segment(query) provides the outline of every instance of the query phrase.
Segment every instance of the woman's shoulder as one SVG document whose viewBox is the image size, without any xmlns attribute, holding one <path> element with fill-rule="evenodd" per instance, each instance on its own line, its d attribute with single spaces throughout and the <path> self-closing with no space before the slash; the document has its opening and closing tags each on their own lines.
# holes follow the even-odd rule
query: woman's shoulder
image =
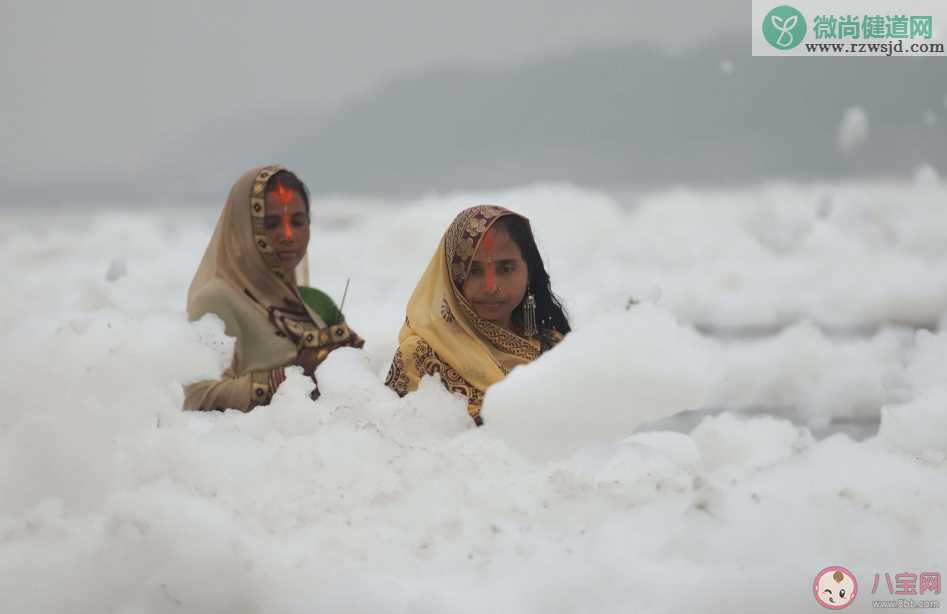
<svg viewBox="0 0 947 614">
<path fill-rule="evenodd" d="M 230 335 L 235 334 L 237 322 L 236 314 L 240 311 L 239 302 L 248 300 L 248 298 L 224 280 L 220 279 L 214 279 L 189 296 L 187 308 L 189 320 L 197 320 L 207 314 L 211 313 L 221 318 L 224 322 Z"/>
<path fill-rule="evenodd" d="M 247 300 L 247 297 L 223 279 L 215 278 L 203 286 L 189 297 L 188 306 L 190 312 L 193 308 L 205 312 L 220 309 L 232 309 L 240 301 Z"/>
<path fill-rule="evenodd" d="M 540 336 L 541 353 L 547 351 L 553 348 L 561 342 L 565 335 L 556 329 L 554 328 L 543 330 Z"/>
<path fill-rule="evenodd" d="M 330 326 L 340 323 L 344 320 L 344 316 L 333 300 L 328 294 L 317 288 L 305 286 L 299 286 L 300 295 L 303 300 L 312 310 L 316 312 L 325 323 Z"/>
</svg>

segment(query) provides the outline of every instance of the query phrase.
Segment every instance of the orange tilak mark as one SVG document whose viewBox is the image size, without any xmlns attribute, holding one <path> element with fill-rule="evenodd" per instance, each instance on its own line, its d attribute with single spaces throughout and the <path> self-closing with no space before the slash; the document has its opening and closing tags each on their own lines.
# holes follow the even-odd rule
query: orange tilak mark
<svg viewBox="0 0 947 614">
<path fill-rule="evenodd" d="M 288 240 L 292 240 L 293 236 L 289 221 L 288 207 L 285 203 L 283 206 L 283 215 L 284 237 Z"/>
<path fill-rule="evenodd" d="M 287 189 L 279 180 L 276 185 L 276 189 L 272 192 L 275 194 L 277 201 L 287 206 L 293 199 L 295 193 L 292 189 Z"/>
<path fill-rule="evenodd" d="M 274 193 L 277 201 L 283 205 L 283 217 L 284 237 L 288 240 L 292 240 L 293 234 L 289 223 L 288 206 L 293 199 L 295 193 L 291 190 L 286 188 L 282 183 L 278 181 Z"/>
<path fill-rule="evenodd" d="M 484 237 L 481 245 L 487 258 L 486 261 L 486 286 L 488 291 L 492 291 L 496 288 L 495 281 L 495 276 L 493 264 L 493 260 L 494 234 L 492 228 Z"/>
</svg>

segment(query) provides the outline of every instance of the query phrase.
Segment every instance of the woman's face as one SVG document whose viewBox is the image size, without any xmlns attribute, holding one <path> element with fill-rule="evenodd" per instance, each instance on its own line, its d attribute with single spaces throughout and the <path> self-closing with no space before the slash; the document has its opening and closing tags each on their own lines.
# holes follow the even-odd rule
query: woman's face
<svg viewBox="0 0 947 614">
<path fill-rule="evenodd" d="M 280 260 L 283 270 L 290 276 L 306 254 L 310 236 L 309 223 L 305 202 L 297 191 L 285 189 L 281 184 L 277 184 L 276 188 L 266 193 L 264 226 L 270 242 Z"/>
<path fill-rule="evenodd" d="M 528 281 L 528 269 L 519 248 L 504 229 L 491 228 L 483 238 L 473 258 L 468 276 L 462 285 L 462 294 L 472 305 L 478 316 L 510 330 L 512 312 L 522 301 L 525 295 Z"/>
</svg>

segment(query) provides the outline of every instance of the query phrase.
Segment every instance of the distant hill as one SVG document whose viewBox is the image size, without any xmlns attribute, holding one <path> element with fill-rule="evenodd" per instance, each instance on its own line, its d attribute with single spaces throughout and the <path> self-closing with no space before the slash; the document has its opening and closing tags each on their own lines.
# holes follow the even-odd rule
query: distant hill
<svg viewBox="0 0 947 614">
<path fill-rule="evenodd" d="M 377 193 L 411 192 L 426 188 L 493 187 L 538 180 L 568 180 L 596 186 L 658 185 L 673 182 L 735 182 L 768 177 L 806 178 L 905 172 L 924 161 L 942 165 L 947 159 L 947 120 L 930 127 L 922 119 L 927 109 L 945 118 L 943 99 L 947 91 L 947 68 L 940 59 L 750 58 L 748 46 L 721 43 L 674 57 L 635 47 L 593 50 L 508 69 L 445 69 L 395 81 L 370 96 L 338 110 L 287 154 L 320 189 Z M 838 153 L 836 132 L 845 108 L 856 105 L 865 108 L 871 125 L 867 145 L 847 156 Z M 720 69 L 723 60 L 734 62 L 732 74 Z"/>
<path fill-rule="evenodd" d="M 219 120 L 154 156 L 140 176 L 126 180 L 132 198 L 218 198 L 244 167 L 276 159 L 298 170 L 315 192 L 404 195 L 432 189 L 493 188 L 544 180 L 563 180 L 605 188 L 654 187 L 674 183 L 725 184 L 768 178 L 802 179 L 907 174 L 923 161 L 947 171 L 947 69 L 942 58 L 751 58 L 748 40 L 722 41 L 673 56 L 639 46 L 588 49 L 531 63 L 491 68 L 449 66 L 398 78 L 334 110 L 280 109 Z M 859 105 L 869 114 L 870 134 L 866 145 L 846 156 L 837 151 L 836 134 L 845 108 Z M 732 71 L 721 69 L 722 61 L 732 62 Z"/>
</svg>

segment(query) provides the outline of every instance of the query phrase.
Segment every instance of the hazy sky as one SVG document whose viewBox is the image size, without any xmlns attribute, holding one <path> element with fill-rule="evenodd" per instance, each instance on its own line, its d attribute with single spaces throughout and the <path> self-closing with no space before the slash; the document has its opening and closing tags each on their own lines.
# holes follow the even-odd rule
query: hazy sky
<svg viewBox="0 0 947 614">
<path fill-rule="evenodd" d="M 324 108 L 405 72 L 456 61 L 483 63 L 516 62 L 590 45 L 647 41 L 673 47 L 697 43 L 749 23 L 749 4 L 740 0 L 685 4 L 664 1 L 482 0 L 464 2 L 408 0 L 397 2 L 248 2 L 239 0 L 135 2 L 127 1 L 0 1 L 0 177 L 39 178 L 48 173 L 78 177 L 111 169 L 132 173 L 161 144 L 180 139 L 208 121 L 248 110 L 286 106 Z"/>
</svg>

